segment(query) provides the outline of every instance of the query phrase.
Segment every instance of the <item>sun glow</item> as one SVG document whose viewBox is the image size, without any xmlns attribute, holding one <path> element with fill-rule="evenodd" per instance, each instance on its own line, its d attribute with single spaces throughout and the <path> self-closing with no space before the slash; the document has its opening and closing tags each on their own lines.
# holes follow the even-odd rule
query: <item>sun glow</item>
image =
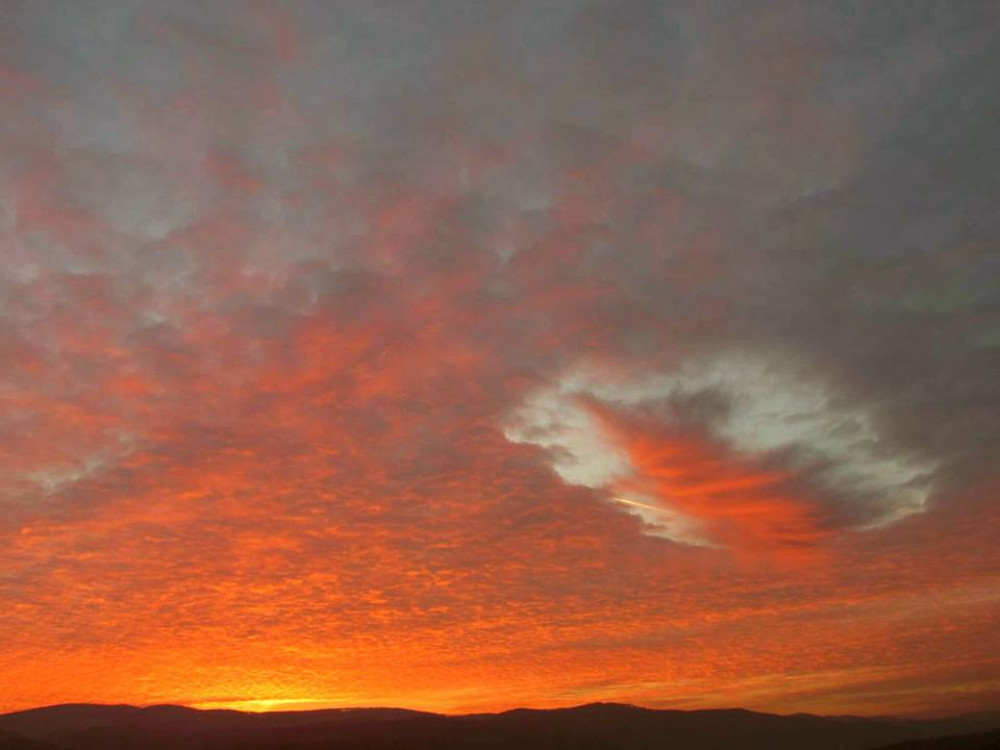
<svg viewBox="0 0 1000 750">
<path fill-rule="evenodd" d="M 206 710 L 232 710 L 257 713 L 280 711 L 304 711 L 326 709 L 343 709 L 357 707 L 356 701 L 346 697 L 337 698 L 313 698 L 293 699 L 287 698 L 238 700 L 234 701 L 224 700 L 197 702 L 189 705 L 194 708 Z"/>
</svg>

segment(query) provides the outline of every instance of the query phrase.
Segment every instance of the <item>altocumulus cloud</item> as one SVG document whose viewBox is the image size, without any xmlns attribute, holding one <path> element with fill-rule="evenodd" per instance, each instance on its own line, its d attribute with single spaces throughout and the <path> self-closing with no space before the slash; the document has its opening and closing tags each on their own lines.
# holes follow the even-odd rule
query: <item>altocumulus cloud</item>
<svg viewBox="0 0 1000 750">
<path fill-rule="evenodd" d="M 257 693 L 392 702 L 441 693 L 436 706 L 566 695 L 602 680 L 637 686 L 608 696 L 657 701 L 670 683 L 701 701 L 779 706 L 788 664 L 827 675 L 829 692 L 895 675 L 904 683 L 883 705 L 912 708 L 906 684 L 987 685 L 975 666 L 990 652 L 986 607 L 991 562 L 978 554 L 993 517 L 983 484 L 995 480 L 998 348 L 999 22 L 993 4 L 920 1 L 672 3 L 637 0 L 214 3 L 150 0 L 13 0 L 2 50 L 0 314 L 0 535 L 0 671 L 27 703 L 56 702 L 100 661 L 115 669 L 89 698 L 123 700 L 135 673 L 154 675 L 141 698 L 177 700 Z M 942 600 L 967 604 L 958 623 L 932 629 L 933 613 L 904 598 L 942 590 Z M 815 562 L 814 579 L 784 576 L 782 563 L 795 556 Z M 848 635 L 832 614 L 856 605 L 869 617 Z M 614 644 L 577 668 L 571 650 L 591 642 Z M 853 565 L 823 569 L 817 550 L 844 551 Z M 539 666 L 536 685 L 512 679 L 527 659 Z M 881 644 L 870 664 L 845 662 L 865 644 Z M 969 636 L 954 657 L 944 635 L 953 626 Z M 794 620 L 797 640 L 779 644 L 768 635 Z M 261 676 L 262 688 L 232 683 L 240 669 Z M 57 665 L 69 671 L 62 687 L 45 682 Z M 26 670 L 41 653 L 53 669 Z M 888 610 L 913 627 L 904 638 Z M 474 649 L 487 667 L 460 659 Z"/>
</svg>

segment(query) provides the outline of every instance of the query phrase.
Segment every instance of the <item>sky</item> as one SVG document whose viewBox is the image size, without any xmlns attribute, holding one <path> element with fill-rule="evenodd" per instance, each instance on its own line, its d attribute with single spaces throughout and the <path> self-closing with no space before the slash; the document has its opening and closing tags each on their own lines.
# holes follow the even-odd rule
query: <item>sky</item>
<svg viewBox="0 0 1000 750">
<path fill-rule="evenodd" d="M 62 702 L 165 703 L 253 709 L 388 705 L 452 712 L 619 701 L 660 708 L 742 707 L 779 712 L 934 715 L 1000 708 L 1000 252 L 1000 6 L 991 2 L 839 1 L 466 0 L 5 0 L 0 72 L 0 711 Z"/>
</svg>

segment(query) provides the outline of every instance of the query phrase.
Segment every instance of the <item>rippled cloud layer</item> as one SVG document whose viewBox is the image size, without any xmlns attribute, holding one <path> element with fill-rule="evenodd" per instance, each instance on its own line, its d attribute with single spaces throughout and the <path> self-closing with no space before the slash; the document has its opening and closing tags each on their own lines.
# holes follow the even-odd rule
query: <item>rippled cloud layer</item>
<svg viewBox="0 0 1000 750">
<path fill-rule="evenodd" d="M 785 711 L 945 711 L 991 706 L 999 696 L 997 598 L 998 248 L 1000 15 L 987 3 L 890 2 L 693 4 L 652 2 L 201 2 L 14 0 L 2 46 L 0 139 L 0 643 L 0 709 L 63 701 L 175 701 L 211 705 L 392 703 L 441 709 L 615 700 L 678 706 L 740 705 Z"/>
</svg>

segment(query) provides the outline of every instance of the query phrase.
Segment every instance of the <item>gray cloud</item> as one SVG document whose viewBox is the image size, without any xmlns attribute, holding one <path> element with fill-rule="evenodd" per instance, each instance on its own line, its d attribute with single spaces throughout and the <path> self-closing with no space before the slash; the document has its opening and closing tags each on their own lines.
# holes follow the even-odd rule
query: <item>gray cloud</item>
<svg viewBox="0 0 1000 750">
<path fill-rule="evenodd" d="M 198 391 L 198 382 L 251 383 L 272 367 L 271 378 L 298 382 L 314 398 L 365 391 L 373 403 L 324 405 L 359 433 L 400 441 L 394 471 L 415 479 L 485 429 L 498 430 L 527 398 L 595 360 L 622 378 L 675 374 L 684 362 L 733 350 L 789 351 L 832 382 L 831 398 L 864 410 L 887 443 L 937 466 L 938 500 L 992 469 L 996 447 L 986 439 L 997 419 L 997 166 L 997 13 L 985 5 L 929 3 L 696 4 L 569 2 L 540 7 L 534 3 L 301 3 L 240 13 L 222 3 L 16 3 L 15 42 L 4 51 L 19 93 L 3 128 L 14 147 L 1 166 L 5 191 L 2 323 L 4 350 L 25 369 L 8 375 L 20 404 L 5 419 L 7 435 L 32 427 L 40 446 L 57 441 L 66 455 L 43 459 L 41 446 L 5 473 L 23 501 L 26 477 L 64 477 L 121 460 L 128 446 L 169 438 L 183 455 L 191 435 L 163 428 L 173 408 L 192 403 L 223 423 L 264 400 L 220 405 Z M 305 339 L 349 367 L 308 378 Z M 858 521 L 857 497 L 830 492 L 829 507 Z M 42 403 L 73 403 L 80 419 L 38 414 Z M 387 425 L 400 414 L 415 422 L 395 436 Z"/>
</svg>

